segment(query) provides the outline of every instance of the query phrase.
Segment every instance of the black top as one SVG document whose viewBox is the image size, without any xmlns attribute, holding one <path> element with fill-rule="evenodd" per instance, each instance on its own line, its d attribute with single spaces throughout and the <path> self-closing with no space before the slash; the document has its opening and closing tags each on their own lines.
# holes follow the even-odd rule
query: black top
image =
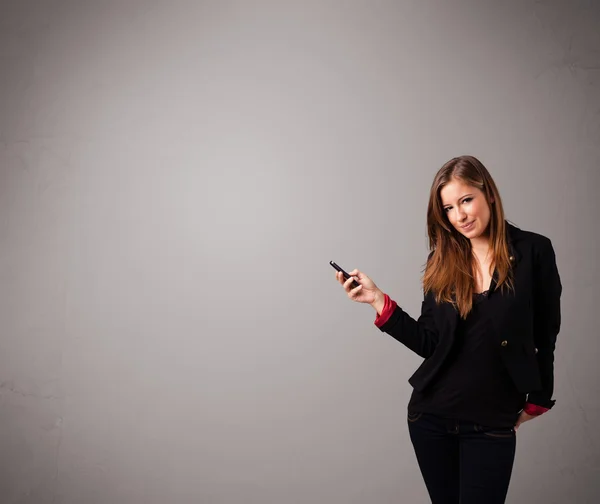
<svg viewBox="0 0 600 504">
<path fill-rule="evenodd" d="M 481 425 L 495 427 L 513 427 L 525 403 L 526 395 L 518 392 L 501 359 L 500 350 L 492 337 L 493 331 L 488 311 L 489 301 L 489 291 L 475 295 L 472 311 L 468 315 L 466 320 L 460 319 L 457 326 L 455 342 L 444 365 L 432 382 L 421 392 L 414 389 L 407 409 L 411 411 L 436 414 L 444 417 L 472 421 Z"/>
</svg>

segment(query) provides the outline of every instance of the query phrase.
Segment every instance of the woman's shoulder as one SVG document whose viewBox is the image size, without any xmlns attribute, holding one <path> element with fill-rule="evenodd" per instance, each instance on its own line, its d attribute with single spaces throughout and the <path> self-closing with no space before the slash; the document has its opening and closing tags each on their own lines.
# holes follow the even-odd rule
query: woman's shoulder
<svg viewBox="0 0 600 504">
<path fill-rule="evenodd" d="M 512 224 L 507 222 L 507 228 L 509 239 L 512 245 L 517 248 L 521 248 L 525 247 L 534 249 L 537 253 L 547 253 L 553 251 L 552 240 L 547 236 L 537 232 L 522 229 Z"/>
</svg>

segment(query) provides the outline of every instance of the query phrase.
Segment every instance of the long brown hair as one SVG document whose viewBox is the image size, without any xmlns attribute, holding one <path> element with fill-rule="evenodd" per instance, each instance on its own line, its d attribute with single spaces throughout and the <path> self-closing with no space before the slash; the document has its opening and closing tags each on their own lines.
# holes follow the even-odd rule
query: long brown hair
<svg viewBox="0 0 600 504">
<path fill-rule="evenodd" d="M 437 302 L 450 302 L 456 307 L 463 319 L 472 310 L 475 281 L 475 263 L 470 240 L 454 228 L 444 210 L 440 193 L 442 188 L 452 180 L 459 180 L 466 184 L 479 188 L 484 194 L 490 209 L 490 219 L 487 230 L 492 256 L 492 264 L 497 270 L 497 287 L 503 289 L 512 289 L 511 263 L 506 233 L 506 226 L 501 199 L 496 184 L 483 164 L 474 156 L 460 156 L 452 159 L 443 165 L 436 175 L 431 187 L 427 213 L 427 224 L 430 254 L 423 276 L 423 288 L 425 293 L 432 291 Z"/>
</svg>

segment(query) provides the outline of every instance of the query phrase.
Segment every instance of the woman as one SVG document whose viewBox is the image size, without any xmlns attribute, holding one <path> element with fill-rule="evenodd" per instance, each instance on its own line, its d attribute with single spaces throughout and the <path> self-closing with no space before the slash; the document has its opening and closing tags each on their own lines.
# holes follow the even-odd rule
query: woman
<svg viewBox="0 0 600 504">
<path fill-rule="evenodd" d="M 560 297 L 562 289 L 551 241 L 544 236 L 516 228 L 505 221 L 500 195 L 490 174 L 479 160 L 471 156 L 461 156 L 448 161 L 436 175 L 431 188 L 427 218 L 430 251 L 423 278 L 424 298 L 420 317 L 416 321 L 406 313 L 365 274 L 355 269 L 345 282 L 341 273 L 335 275 L 353 301 L 370 304 L 376 311 L 375 325 L 425 359 L 409 381 L 414 389 L 408 405 L 408 428 L 419 466 L 433 504 L 492 504 L 505 502 L 513 465 L 518 427 L 552 408 L 554 350 L 560 323 Z M 352 288 L 352 280 L 357 280 L 361 286 Z"/>
</svg>

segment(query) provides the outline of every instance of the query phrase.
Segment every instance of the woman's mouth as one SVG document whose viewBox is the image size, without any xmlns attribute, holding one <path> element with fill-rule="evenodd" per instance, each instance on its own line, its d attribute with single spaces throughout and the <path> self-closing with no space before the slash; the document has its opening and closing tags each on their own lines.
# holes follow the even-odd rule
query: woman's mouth
<svg viewBox="0 0 600 504">
<path fill-rule="evenodd" d="M 470 222 L 470 223 L 460 227 L 464 231 L 468 231 L 472 229 L 474 227 L 475 221 Z"/>
</svg>

